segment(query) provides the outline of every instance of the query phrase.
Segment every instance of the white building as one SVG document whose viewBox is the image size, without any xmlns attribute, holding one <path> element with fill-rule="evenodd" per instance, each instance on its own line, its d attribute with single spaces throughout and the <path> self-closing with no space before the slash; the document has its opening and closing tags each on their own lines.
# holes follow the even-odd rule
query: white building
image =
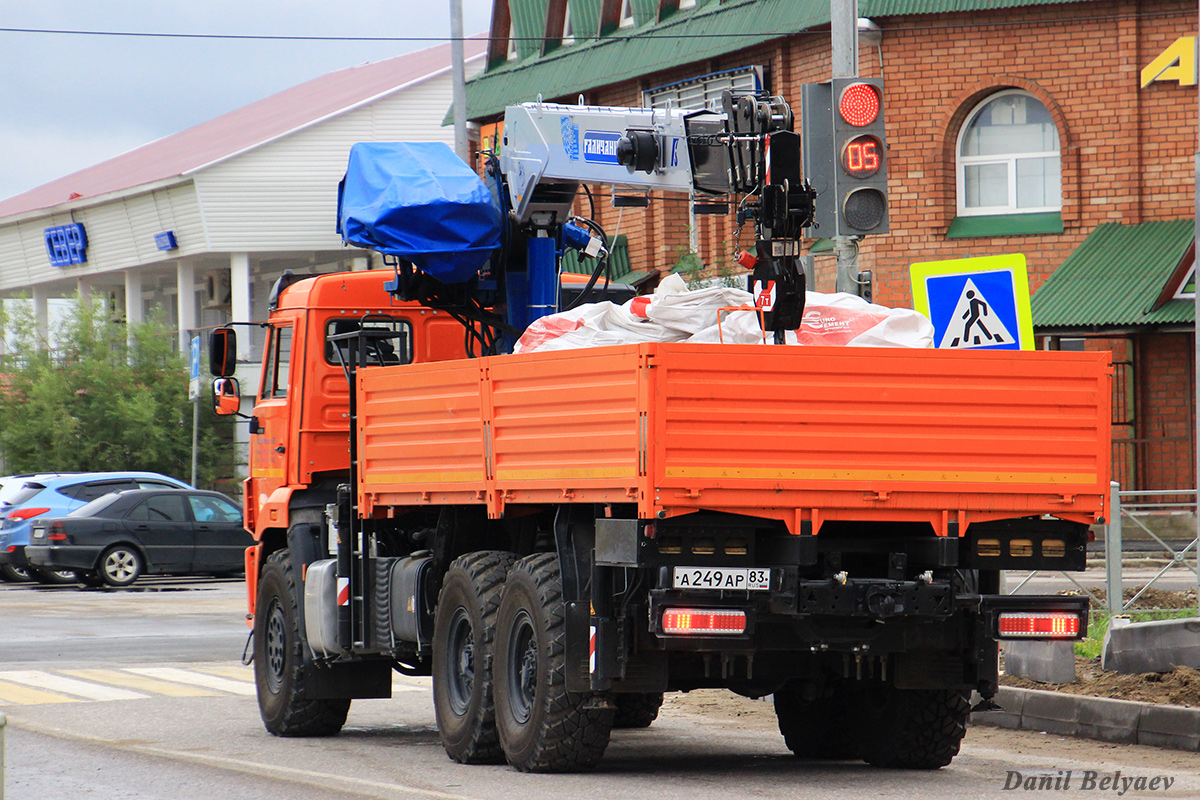
<svg viewBox="0 0 1200 800">
<path fill-rule="evenodd" d="M 157 305 L 179 333 L 184 351 L 189 331 L 226 322 L 265 319 L 269 287 L 286 268 L 302 274 L 369 268 L 369 252 L 344 247 L 335 229 L 337 184 L 344 173 L 351 144 L 362 141 L 445 141 L 453 145 L 453 129 L 442 124 L 451 102 L 451 50 L 448 44 L 331 73 L 14 197 L 0 201 L 0 297 L 31 296 L 41 333 L 45 337 L 51 299 L 102 293 L 130 323 L 140 322 Z M 466 41 L 467 77 L 482 69 L 486 39 Z M 240 337 L 241 359 L 250 359 L 261 344 L 261 331 Z"/>
</svg>

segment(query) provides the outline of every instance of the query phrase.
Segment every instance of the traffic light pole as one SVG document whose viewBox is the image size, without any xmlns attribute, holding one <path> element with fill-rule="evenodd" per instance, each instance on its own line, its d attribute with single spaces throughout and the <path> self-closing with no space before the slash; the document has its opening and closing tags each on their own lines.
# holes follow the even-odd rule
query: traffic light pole
<svg viewBox="0 0 1200 800">
<path fill-rule="evenodd" d="M 831 11 L 832 78 L 858 78 L 858 41 L 857 30 L 858 8 L 857 0 L 830 0 Z M 834 236 L 833 241 L 836 258 L 836 272 L 835 291 L 859 295 L 858 273 L 858 248 L 849 236 Z"/>
</svg>

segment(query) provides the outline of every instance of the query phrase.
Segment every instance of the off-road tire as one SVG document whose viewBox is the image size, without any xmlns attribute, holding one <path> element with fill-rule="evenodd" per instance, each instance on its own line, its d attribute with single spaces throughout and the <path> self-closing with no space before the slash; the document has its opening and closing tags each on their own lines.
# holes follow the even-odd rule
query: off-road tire
<svg viewBox="0 0 1200 800">
<path fill-rule="evenodd" d="M 650 726 L 657 718 L 664 699 L 663 693 L 634 693 L 630 694 L 615 694 L 613 698 L 616 708 L 613 724 L 613 728 L 630 729 L 645 728 Z"/>
<path fill-rule="evenodd" d="M 863 759 L 874 766 L 904 769 L 935 769 L 948 765 L 957 754 L 964 734 L 969 705 L 967 696 L 958 690 L 920 689 L 903 690 L 888 686 L 869 689 L 862 697 L 860 752 Z"/>
<path fill-rule="evenodd" d="M 500 605 L 496 632 L 494 677 L 497 729 L 507 761 L 518 770 L 528 772 L 560 772 L 588 770 L 597 764 L 608 744 L 614 713 L 610 703 L 591 692 L 568 692 L 565 683 L 566 651 L 565 633 L 566 615 L 558 558 L 554 553 L 531 555 L 516 562 L 508 576 Z"/>
<path fill-rule="evenodd" d="M 774 694 L 774 705 L 780 732 L 784 738 L 786 746 L 799 759 L 830 760 L 859 759 L 859 752 L 853 715 L 848 712 L 846 691 L 840 686 L 827 687 L 823 694 L 808 700 L 801 698 L 797 687 L 786 685 Z"/>
<path fill-rule="evenodd" d="M 492 671 L 496 620 L 506 576 L 517 557 L 514 553 L 499 551 L 481 551 L 462 556 L 452 563 L 443 580 L 435 616 L 432 661 L 433 690 L 438 731 L 444 748 L 450 758 L 461 763 L 503 763 L 504 756 L 496 729 Z"/>
<path fill-rule="evenodd" d="M 274 553 L 267 559 L 259 579 L 253 635 L 255 678 L 260 713 L 266 729 L 272 734 L 285 737 L 328 736 L 338 733 L 344 725 L 350 705 L 349 699 L 307 699 L 306 691 L 307 670 L 313 668 L 306 662 L 300 630 L 300 597 L 288 551 L 284 549 Z"/>
</svg>

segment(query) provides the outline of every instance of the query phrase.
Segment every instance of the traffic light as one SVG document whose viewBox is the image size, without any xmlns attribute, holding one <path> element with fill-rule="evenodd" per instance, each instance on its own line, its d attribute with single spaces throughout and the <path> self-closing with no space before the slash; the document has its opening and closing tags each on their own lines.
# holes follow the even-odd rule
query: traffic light
<svg viewBox="0 0 1200 800">
<path fill-rule="evenodd" d="M 882 79 L 838 78 L 827 83 L 804 85 L 801 98 L 801 121 L 804 177 L 817 193 L 814 220 L 817 227 L 813 234 L 820 237 L 858 236 L 888 232 L 887 151 L 884 118 L 884 91 Z"/>
</svg>

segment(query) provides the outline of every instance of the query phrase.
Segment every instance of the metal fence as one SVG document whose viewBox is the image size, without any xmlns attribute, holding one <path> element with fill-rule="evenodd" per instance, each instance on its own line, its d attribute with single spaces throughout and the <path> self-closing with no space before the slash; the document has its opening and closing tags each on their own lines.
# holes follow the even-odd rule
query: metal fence
<svg viewBox="0 0 1200 800">
<path fill-rule="evenodd" d="M 1200 602 L 1200 567 L 1197 563 L 1197 553 L 1200 548 L 1200 538 L 1195 527 L 1191 528 L 1191 539 L 1174 545 L 1166 540 L 1148 524 L 1156 515 L 1187 513 L 1193 515 L 1191 521 L 1194 526 L 1200 515 L 1196 515 L 1195 490 L 1157 491 L 1120 491 L 1119 483 L 1113 482 L 1110 497 L 1110 523 L 1105 528 L 1105 548 L 1107 607 L 1112 614 L 1124 613 L 1159 579 L 1173 569 L 1186 569 L 1192 573 Z M 1152 550 L 1167 555 L 1167 562 L 1129 601 L 1124 601 L 1122 587 L 1123 559 L 1126 543 L 1125 526 L 1133 526 L 1146 534 L 1157 547 Z M 1192 498 L 1191 502 L 1181 501 L 1186 497 Z"/>
<path fill-rule="evenodd" d="M 1106 607 L 1111 614 L 1124 614 L 1157 581 L 1171 570 L 1184 569 L 1191 573 L 1200 604 L 1200 568 L 1197 564 L 1197 554 L 1200 550 L 1200 538 L 1196 526 L 1198 517 L 1195 490 L 1147 491 L 1121 491 L 1119 482 L 1111 483 L 1109 524 L 1104 526 L 1105 580 L 1106 597 L 1102 600 L 1069 572 L 1059 573 L 1097 604 Z M 1141 553 L 1165 557 L 1166 563 L 1127 602 L 1124 598 L 1123 587 L 1124 557 L 1129 547 L 1129 539 L 1124 535 L 1127 528 L 1143 531 L 1147 538 L 1138 540 L 1151 548 Z M 1149 523 L 1166 515 L 1189 514 L 1189 539 L 1167 541 Z M 1039 573 L 1035 571 L 1028 574 L 1014 586 L 1005 590 L 1014 595 Z"/>
</svg>

